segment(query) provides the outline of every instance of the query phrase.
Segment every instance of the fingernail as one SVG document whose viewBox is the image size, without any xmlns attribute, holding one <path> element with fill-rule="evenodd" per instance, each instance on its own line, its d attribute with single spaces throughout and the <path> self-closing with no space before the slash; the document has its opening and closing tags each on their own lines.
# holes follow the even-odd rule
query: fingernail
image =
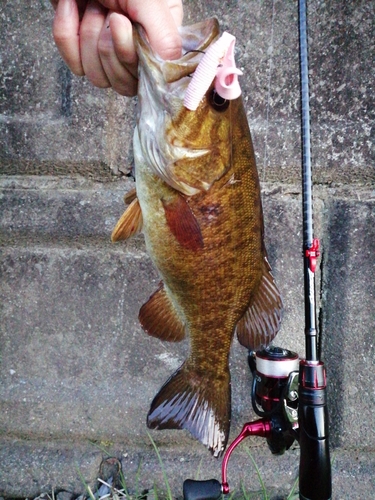
<svg viewBox="0 0 375 500">
<path fill-rule="evenodd" d="M 74 0 L 59 0 L 56 11 L 57 14 L 62 16 L 63 17 L 69 17 L 72 13 L 73 12 Z"/>
</svg>

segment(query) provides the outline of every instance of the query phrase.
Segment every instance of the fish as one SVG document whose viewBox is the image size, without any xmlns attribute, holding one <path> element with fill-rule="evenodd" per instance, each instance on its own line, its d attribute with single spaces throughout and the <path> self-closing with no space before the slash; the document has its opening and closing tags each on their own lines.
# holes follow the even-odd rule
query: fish
<svg viewBox="0 0 375 500">
<path fill-rule="evenodd" d="M 229 355 L 234 335 L 245 348 L 253 350 L 267 346 L 274 338 L 280 327 L 283 306 L 281 297 L 271 271 L 264 242 L 264 227 L 260 186 L 250 132 L 242 98 L 225 100 L 216 95 L 212 83 L 194 112 L 184 107 L 184 97 L 192 76 L 204 54 L 220 35 L 220 28 L 217 19 L 210 19 L 180 29 L 184 53 L 179 60 L 164 61 L 151 49 L 142 26 L 134 26 L 134 39 L 139 61 L 138 106 L 134 135 L 135 189 L 127 195 L 128 206 L 112 233 L 112 241 L 124 240 L 140 232 L 144 234 L 146 248 L 161 278 L 160 285 L 139 311 L 139 321 L 146 333 L 163 341 L 178 342 L 189 336 L 189 353 L 183 364 L 165 383 L 152 401 L 147 417 L 147 426 L 152 429 L 186 429 L 217 457 L 222 456 L 228 441 L 231 417 L 231 388 L 229 364 Z"/>
</svg>

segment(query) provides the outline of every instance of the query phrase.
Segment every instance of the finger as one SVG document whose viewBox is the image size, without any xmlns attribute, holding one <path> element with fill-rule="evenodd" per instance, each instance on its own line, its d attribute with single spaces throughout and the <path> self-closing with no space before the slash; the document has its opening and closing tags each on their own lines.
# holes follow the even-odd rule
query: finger
<svg viewBox="0 0 375 500">
<path fill-rule="evenodd" d="M 181 37 L 178 32 L 178 24 L 181 23 L 183 14 L 181 1 L 177 0 L 170 0 L 167 2 L 164 0 L 142 0 L 142 3 L 137 0 L 121 0 L 120 4 L 129 15 L 130 19 L 139 22 L 145 29 L 151 45 L 156 52 L 164 59 L 176 59 L 181 57 L 182 47 Z"/>
<path fill-rule="evenodd" d="M 56 10 L 53 25 L 53 34 L 55 42 L 63 59 L 74 74 L 81 76 L 84 75 L 84 71 L 81 60 L 80 52 L 79 29 L 79 14 L 77 5 L 74 0 L 59 0 Z"/>
<path fill-rule="evenodd" d="M 165 5 L 170 10 L 176 25 L 179 26 L 182 24 L 183 12 L 182 0 L 142 0 L 143 3 L 147 4 L 150 13 L 160 9 L 165 9 Z M 122 12 L 130 15 L 131 20 L 139 21 L 138 18 L 137 11 L 139 6 L 135 0 L 100 0 L 100 3 L 112 11 Z"/>
<path fill-rule="evenodd" d="M 107 11 L 100 3 L 95 0 L 89 0 L 82 21 L 80 31 L 80 47 L 82 64 L 85 74 L 90 82 L 94 85 L 101 88 L 106 88 L 110 86 L 109 78 L 108 80 L 100 58 L 98 47 L 99 41 L 103 27 L 106 21 Z"/>
<path fill-rule="evenodd" d="M 183 17 L 183 8 L 182 1 L 180 0 L 168 0 L 167 3 L 175 23 L 177 27 L 181 26 L 182 25 Z"/>
<path fill-rule="evenodd" d="M 126 64 L 120 61 L 116 53 L 110 25 L 110 18 L 116 14 L 111 14 L 107 19 L 105 24 L 102 29 L 101 35 L 99 41 L 98 46 L 101 62 L 107 77 L 111 85 L 115 91 L 122 95 L 131 96 L 135 95 L 137 91 L 137 80 L 129 70 Z M 120 20 L 125 24 L 130 23 L 127 19 L 126 21 Z M 117 16 L 126 19 L 123 15 L 117 14 Z M 132 65 L 134 72 L 134 62 Z"/>
<path fill-rule="evenodd" d="M 131 22 L 126 16 L 116 13 L 111 13 L 109 20 L 110 29 L 112 36 L 113 44 L 117 57 L 122 64 L 127 67 L 128 71 L 137 79 L 138 75 L 138 71 L 137 67 L 138 63 L 138 59 L 133 40 L 133 28 Z"/>
</svg>

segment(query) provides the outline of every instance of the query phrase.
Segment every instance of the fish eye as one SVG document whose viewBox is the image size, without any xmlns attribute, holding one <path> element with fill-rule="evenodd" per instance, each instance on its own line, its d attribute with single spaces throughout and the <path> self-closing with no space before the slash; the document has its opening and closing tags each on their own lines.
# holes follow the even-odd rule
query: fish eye
<svg viewBox="0 0 375 500">
<path fill-rule="evenodd" d="M 226 110 L 229 106 L 229 100 L 227 100 L 223 98 L 217 93 L 215 89 L 213 89 L 210 96 L 210 103 L 213 108 L 217 111 L 221 112 Z"/>
</svg>

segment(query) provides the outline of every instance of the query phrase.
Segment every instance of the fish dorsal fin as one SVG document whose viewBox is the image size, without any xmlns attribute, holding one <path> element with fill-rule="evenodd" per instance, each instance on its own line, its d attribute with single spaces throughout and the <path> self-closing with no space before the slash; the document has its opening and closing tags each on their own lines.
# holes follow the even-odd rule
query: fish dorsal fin
<svg viewBox="0 0 375 500">
<path fill-rule="evenodd" d="M 145 331 L 151 336 L 153 336 L 165 341 L 177 342 L 182 340 L 185 336 L 185 326 L 179 317 L 175 308 L 168 296 L 162 282 L 159 288 L 140 309 L 139 316 L 140 323 Z"/>
<path fill-rule="evenodd" d="M 272 275 L 270 266 L 266 257 L 264 258 L 263 273 L 257 292 L 244 315 L 238 323 L 236 329 L 239 342 L 248 349 L 256 350 L 266 346 L 271 342 L 278 332 L 280 327 L 282 315 L 283 306 L 281 297 Z"/>
<path fill-rule="evenodd" d="M 162 203 L 165 213 L 167 223 L 169 228 L 181 246 L 190 250 L 196 251 L 203 247 L 203 240 L 199 224 L 185 198 L 177 193 L 170 199 L 162 199 Z"/>
<path fill-rule="evenodd" d="M 143 223 L 141 208 L 137 197 L 135 197 L 126 210 L 120 218 L 115 227 L 112 233 L 111 237 L 112 243 L 120 240 L 125 240 L 141 231 Z"/>
</svg>

